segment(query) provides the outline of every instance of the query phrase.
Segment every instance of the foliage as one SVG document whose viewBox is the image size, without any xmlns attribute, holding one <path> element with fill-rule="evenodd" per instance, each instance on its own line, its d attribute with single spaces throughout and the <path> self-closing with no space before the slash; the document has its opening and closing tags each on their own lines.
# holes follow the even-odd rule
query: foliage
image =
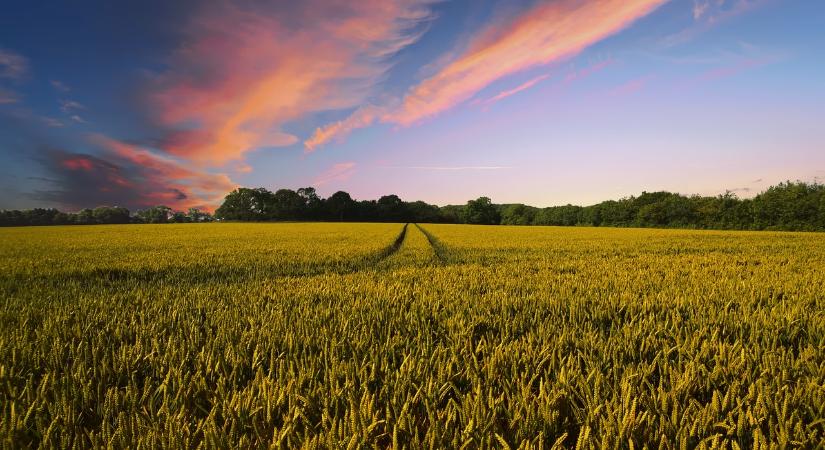
<svg viewBox="0 0 825 450">
<path fill-rule="evenodd" d="M 616 201 L 611 200 L 585 207 L 570 205 L 551 207 L 538 209 L 519 204 L 504 206 L 501 224 L 522 225 L 545 225 L 568 226 L 576 225 L 597 226 L 712 229 L 825 231 L 825 185 L 815 183 L 787 182 L 769 188 L 752 199 L 738 199 L 735 194 L 729 192 L 716 197 L 688 196 L 666 192 L 645 193 Z"/>
<path fill-rule="evenodd" d="M 469 200 L 462 213 L 463 223 L 472 224 L 499 224 L 501 219 L 500 214 L 497 209 L 492 203 L 490 198 L 486 197 L 481 197 L 475 200 Z"/>
<path fill-rule="evenodd" d="M 825 231 L 825 185 L 800 182 L 786 182 L 769 188 L 752 199 L 740 199 L 730 192 L 714 197 L 688 196 L 667 192 L 644 192 L 638 196 L 606 201 L 586 207 L 573 205 L 538 208 L 521 204 L 495 205 L 487 196 L 468 201 L 466 205 L 434 206 L 421 201 L 407 202 L 395 195 L 387 195 L 375 200 L 354 200 L 348 192 L 338 191 L 325 200 L 311 187 L 296 190 L 280 189 L 274 193 L 264 188 L 239 188 L 230 192 L 216 212 L 216 218 L 228 221 L 336 221 L 361 222 L 463 223 L 476 224 L 634 227 L 703 229 Z M 176 212 L 164 205 L 138 211 L 131 219 L 127 209 L 102 207 L 94 210 L 83 210 L 75 214 L 65 214 L 53 209 L 35 209 L 27 211 L 0 211 L 0 226 L 71 224 L 196 222 L 211 221 L 213 216 L 191 208 L 188 213 Z"/>
<path fill-rule="evenodd" d="M 242 224 L 121 225 L 80 228 L 9 228 L 0 230 L 0 435 L 3 447 L 226 448 L 728 448 L 818 448 L 825 438 L 825 236 L 818 234 L 446 225 L 276 223 Z"/>
</svg>

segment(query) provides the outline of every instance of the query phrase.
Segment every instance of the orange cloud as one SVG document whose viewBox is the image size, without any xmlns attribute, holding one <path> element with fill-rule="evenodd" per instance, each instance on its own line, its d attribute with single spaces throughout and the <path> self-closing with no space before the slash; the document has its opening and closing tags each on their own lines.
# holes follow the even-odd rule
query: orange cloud
<svg viewBox="0 0 825 450">
<path fill-rule="evenodd" d="M 370 125 L 380 118 L 383 113 L 383 109 L 372 105 L 368 105 L 358 109 L 345 119 L 316 129 L 312 136 L 304 142 L 306 152 L 311 152 L 323 145 L 334 139 L 339 140 L 344 138 L 353 130 L 366 127 Z"/>
<path fill-rule="evenodd" d="M 168 70 L 156 77 L 151 101 L 162 125 L 170 130 L 163 148 L 175 155 L 207 164 L 218 165 L 241 158 L 245 153 L 256 148 L 286 146 L 299 141 L 285 129 L 285 125 L 319 111 L 354 107 L 363 103 L 388 67 L 387 57 L 413 42 L 421 35 L 416 25 L 430 18 L 429 0 L 368 0 L 356 2 L 310 0 L 292 5 L 280 4 L 256 7 L 225 3 L 197 13 L 187 28 L 185 42 L 171 57 Z M 289 10 L 287 14 L 280 14 L 279 8 Z"/>
<path fill-rule="evenodd" d="M 623 29 L 638 19 L 650 13 L 667 0 L 598 0 L 594 1 L 567 0 L 535 6 L 507 26 L 496 25 L 482 32 L 465 53 L 411 90 L 404 99 L 401 107 L 386 119 L 402 125 L 409 125 L 442 112 L 468 99 L 492 82 L 511 74 L 571 57 L 591 45 Z"/>
<path fill-rule="evenodd" d="M 343 121 L 319 128 L 305 144 L 309 151 L 325 143 L 347 134 L 356 128 L 363 127 L 379 121 L 407 126 L 436 115 L 467 100 L 495 81 L 521 71 L 555 62 L 574 56 L 589 46 L 621 30 L 650 13 L 668 0 L 563 0 L 555 2 L 542 2 L 508 22 L 491 24 L 471 39 L 467 50 L 450 59 L 436 73 L 412 88 L 397 105 L 371 106 L 369 115 L 360 109 Z M 502 97 L 528 88 L 541 80 L 532 80 Z"/>
</svg>

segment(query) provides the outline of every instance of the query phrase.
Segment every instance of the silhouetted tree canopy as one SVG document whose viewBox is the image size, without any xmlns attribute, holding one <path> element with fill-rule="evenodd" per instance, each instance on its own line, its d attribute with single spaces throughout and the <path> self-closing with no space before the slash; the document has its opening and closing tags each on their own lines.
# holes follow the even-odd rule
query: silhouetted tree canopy
<svg viewBox="0 0 825 450">
<path fill-rule="evenodd" d="M 520 204 L 496 205 L 487 197 L 470 200 L 464 205 L 449 205 L 441 207 L 420 201 L 408 202 L 393 194 L 383 196 L 376 200 L 354 200 L 349 193 L 340 190 L 323 200 L 311 186 L 296 190 L 282 189 L 272 192 L 264 188 L 238 188 L 227 194 L 223 203 L 215 212 L 215 218 L 228 221 L 337 221 L 451 223 L 525 225 L 644 227 L 715 229 L 825 231 L 825 184 L 799 182 L 786 182 L 772 187 L 750 199 L 740 199 L 731 191 L 715 197 L 689 196 L 667 192 L 644 192 L 638 196 L 606 201 L 590 206 L 567 205 L 541 208 Z M 54 209 L 37 208 L 24 211 L 12 210 L 0 211 L 0 226 L 145 223 L 202 222 L 214 220 L 211 215 L 193 207 L 184 213 L 162 205 L 131 213 L 125 208 L 103 206 L 67 214 Z"/>
</svg>

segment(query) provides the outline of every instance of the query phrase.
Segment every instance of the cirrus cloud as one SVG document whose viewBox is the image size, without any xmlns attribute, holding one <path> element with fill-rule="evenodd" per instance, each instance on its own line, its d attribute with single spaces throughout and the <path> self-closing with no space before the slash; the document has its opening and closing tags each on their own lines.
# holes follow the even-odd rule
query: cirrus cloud
<svg viewBox="0 0 825 450">
<path fill-rule="evenodd" d="M 390 66 L 388 58 L 417 40 L 421 33 L 421 24 L 431 19 L 430 0 L 367 0 L 358 2 L 309 0 L 292 5 L 254 6 L 224 3 L 210 6 L 197 13 L 186 27 L 184 43 L 170 56 L 167 70 L 154 77 L 149 96 L 151 109 L 167 133 L 162 147 L 171 154 L 210 165 L 221 165 L 229 161 L 241 159 L 245 153 L 257 148 L 285 146 L 298 142 L 298 138 L 286 130 L 288 124 L 320 111 L 354 107 L 364 102 Z"/>
<path fill-rule="evenodd" d="M 14 80 L 18 80 L 24 77 L 28 70 L 28 60 L 24 57 L 12 51 L 0 48 L 0 78 L 5 78 Z"/>
<path fill-rule="evenodd" d="M 620 31 L 655 10 L 668 0 L 564 0 L 553 2 L 541 2 L 511 20 L 495 21 L 475 34 L 466 50 L 458 52 L 433 74 L 408 90 L 401 100 L 391 105 L 361 107 L 348 118 L 317 129 L 305 145 L 308 150 L 314 150 L 325 143 L 346 135 L 353 130 L 378 122 L 407 126 L 415 124 L 448 110 L 468 100 L 494 82 L 511 75 L 572 57 L 592 45 Z M 509 95 L 532 86 L 542 80 L 534 79 L 515 89 Z"/>
<path fill-rule="evenodd" d="M 356 162 L 343 162 L 341 163 L 337 163 L 317 176 L 313 182 L 315 186 L 323 186 L 336 181 L 347 181 L 355 172 Z"/>
</svg>

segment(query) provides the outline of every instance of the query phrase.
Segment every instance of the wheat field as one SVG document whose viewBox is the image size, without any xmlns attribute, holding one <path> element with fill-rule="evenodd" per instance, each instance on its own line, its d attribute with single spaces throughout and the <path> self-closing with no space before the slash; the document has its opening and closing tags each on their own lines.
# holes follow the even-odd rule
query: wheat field
<svg viewBox="0 0 825 450">
<path fill-rule="evenodd" d="M 130 225 L 0 229 L 0 440 L 3 448 L 574 448 L 579 449 L 822 448 L 825 441 L 825 234 L 405 224 L 230 224 Z"/>
</svg>

